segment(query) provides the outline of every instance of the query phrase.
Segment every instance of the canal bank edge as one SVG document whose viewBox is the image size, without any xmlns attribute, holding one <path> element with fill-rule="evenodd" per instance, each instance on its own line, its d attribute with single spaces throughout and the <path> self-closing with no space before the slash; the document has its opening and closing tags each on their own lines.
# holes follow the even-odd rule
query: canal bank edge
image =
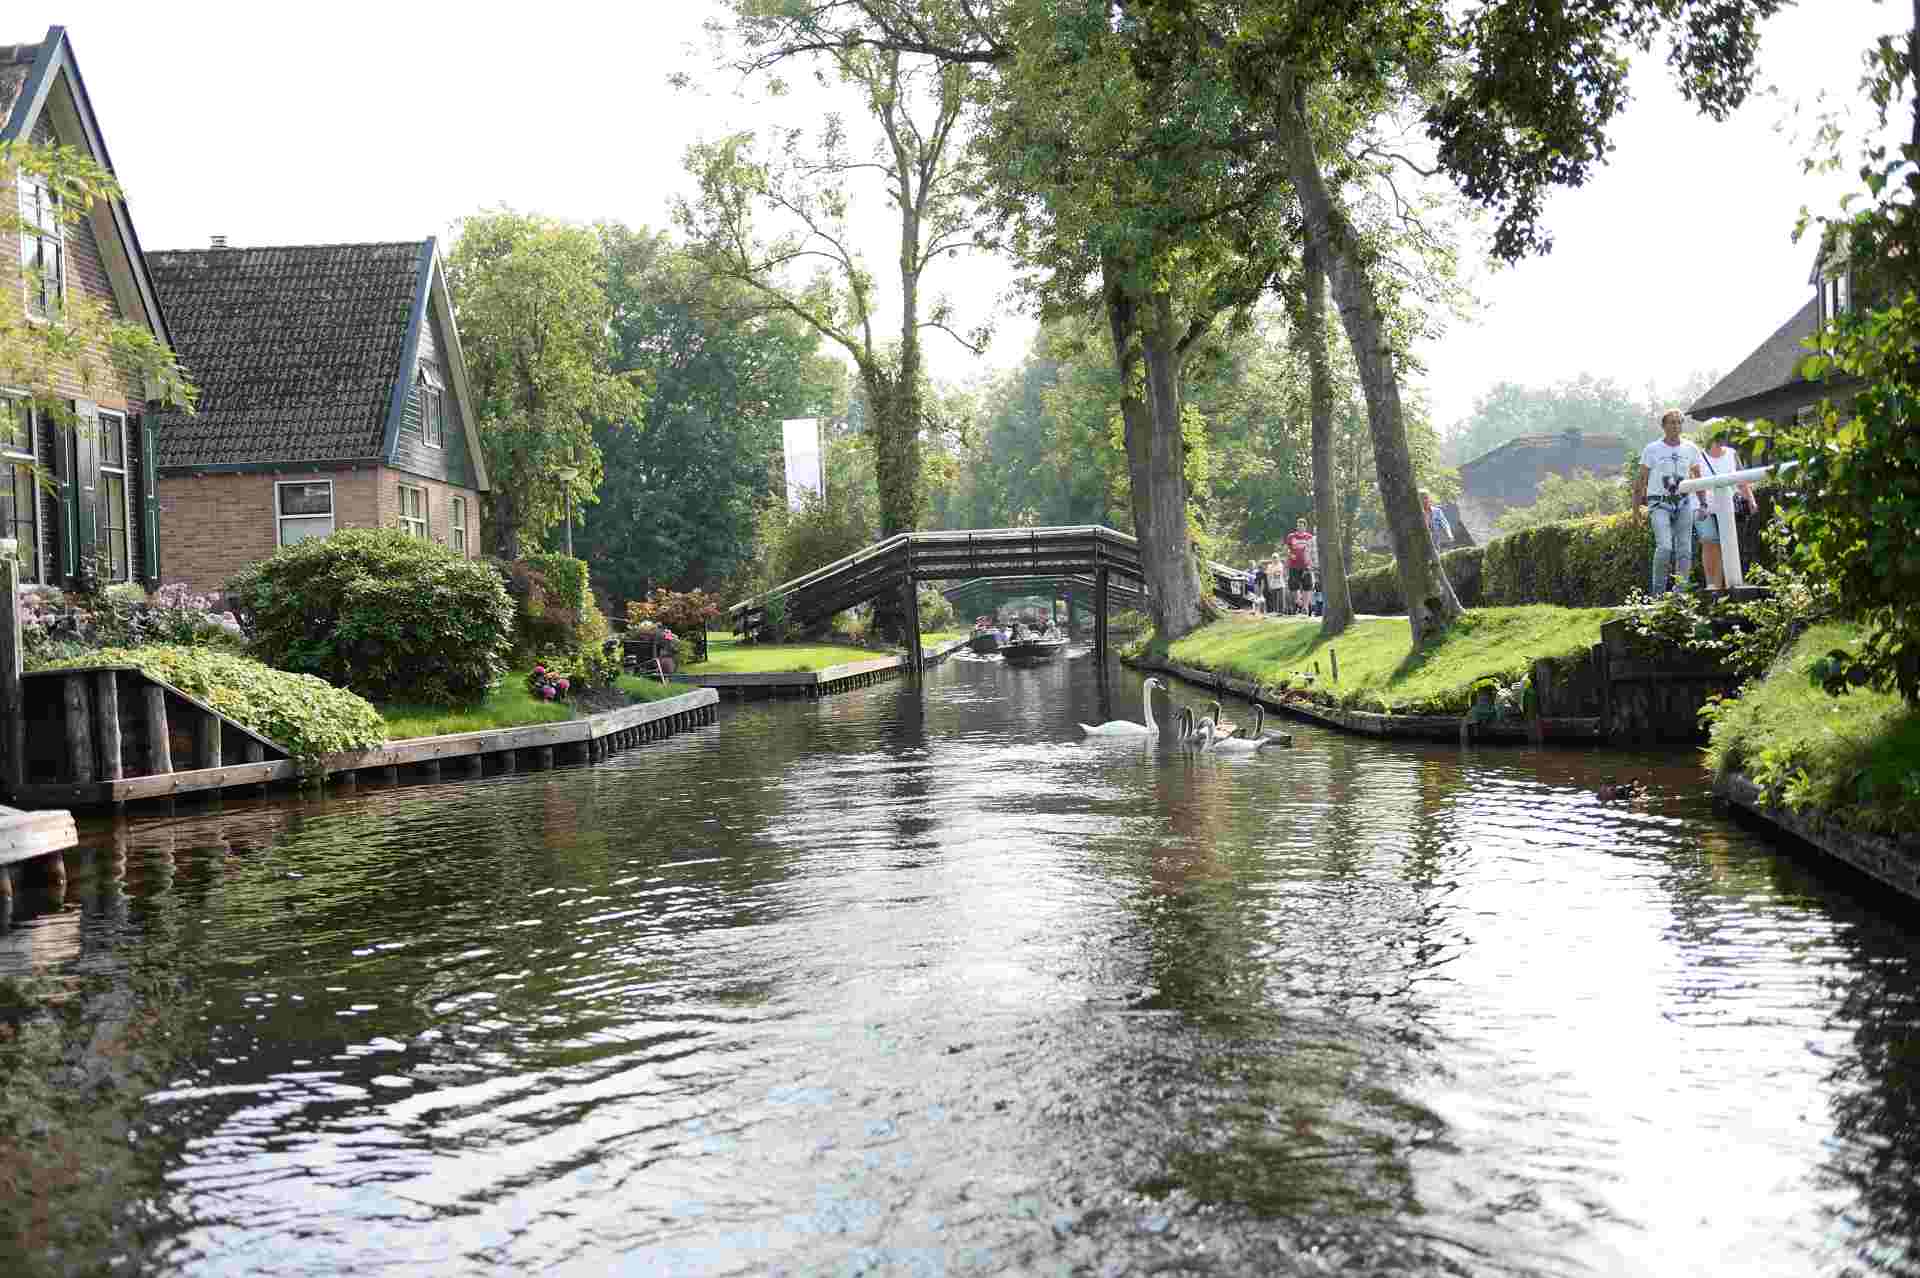
<svg viewBox="0 0 1920 1278">
<path fill-rule="evenodd" d="M 1478 721 L 1462 716 L 1425 716 L 1385 714 L 1326 706 L 1300 699 L 1278 699 L 1250 679 L 1240 679 L 1165 659 L 1122 658 L 1124 663 L 1135 668 L 1168 673 L 1197 686 L 1235 695 L 1273 711 L 1361 735 L 1419 740 L 1597 744 L 1603 740 L 1601 718 L 1537 718 L 1518 722 Z"/>
<path fill-rule="evenodd" d="M 831 694 L 866 685 L 896 674 L 910 663 L 910 654 L 901 654 L 836 665 L 813 671 L 804 671 L 728 674 L 674 674 L 667 676 L 671 681 L 714 690 L 737 696 L 790 694 L 814 696 Z M 966 646 L 969 639 L 962 637 L 933 647 L 923 654 L 922 668 L 930 668 Z"/>
<path fill-rule="evenodd" d="M 1920 836 L 1885 837 L 1848 829 L 1817 811 L 1797 812 L 1767 803 L 1763 790 L 1744 774 L 1730 773 L 1712 779 L 1713 794 L 1753 817 L 1788 834 L 1828 856 L 1896 889 L 1910 900 L 1920 902 Z"/>
</svg>

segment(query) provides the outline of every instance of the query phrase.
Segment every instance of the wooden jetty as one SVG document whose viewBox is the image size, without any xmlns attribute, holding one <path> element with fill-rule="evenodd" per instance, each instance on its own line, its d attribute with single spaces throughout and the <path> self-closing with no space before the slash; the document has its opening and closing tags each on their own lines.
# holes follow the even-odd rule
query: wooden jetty
<svg viewBox="0 0 1920 1278">
<path fill-rule="evenodd" d="M 905 653 L 841 664 L 807 672 L 778 672 L 743 674 L 675 674 L 668 676 L 672 681 L 714 690 L 716 694 L 724 694 L 741 698 L 785 695 L 817 697 L 868 685 L 897 675 L 909 667 L 913 655 Z M 967 646 L 969 640 L 963 637 L 946 642 L 920 655 L 922 669 L 934 665 Z"/>
</svg>

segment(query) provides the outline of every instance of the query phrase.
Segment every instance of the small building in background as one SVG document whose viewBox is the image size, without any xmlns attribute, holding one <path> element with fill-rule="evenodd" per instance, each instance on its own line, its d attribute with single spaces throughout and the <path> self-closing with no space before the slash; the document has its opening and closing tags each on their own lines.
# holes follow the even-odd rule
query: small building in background
<svg viewBox="0 0 1920 1278">
<path fill-rule="evenodd" d="M 1804 344 L 1825 324 L 1854 305 L 1856 290 L 1852 271 L 1843 254 L 1824 249 L 1816 258 L 1808 283 L 1813 295 L 1739 364 L 1687 409 L 1689 416 L 1702 423 L 1719 417 L 1741 420 L 1766 419 L 1780 424 L 1809 413 L 1825 398 L 1850 401 L 1858 380 L 1842 375 L 1829 379 L 1809 380 L 1801 374 L 1801 363 L 1810 353 Z"/>
<path fill-rule="evenodd" d="M 215 593 L 237 572 L 288 543 L 350 527 L 398 527 L 470 557 L 479 554 L 480 500 L 489 489 L 468 381 L 435 239 L 411 242 L 269 247 L 225 247 L 151 253 L 150 270 L 173 324 L 176 354 L 201 392 L 197 415 L 160 414 L 158 462 L 159 528 L 167 547 L 165 578 Z"/>
<path fill-rule="evenodd" d="M 54 370 L 58 412 L 0 377 L 0 537 L 17 539 L 21 581 L 69 587 L 93 564 L 103 581 L 157 583 L 160 561 L 153 488 L 154 423 L 145 385 L 108 369 L 90 381 L 81 378 L 78 363 Z M 82 298 L 104 305 L 116 321 L 145 327 L 160 343 L 171 337 L 124 199 L 101 200 L 75 222 L 61 219 L 56 195 L 45 182 L 12 172 L 0 172 L 0 196 L 17 208 L 23 227 L 0 226 L 0 310 L 30 324 L 58 324 L 61 308 Z M 72 147 L 111 172 L 113 166 L 65 30 L 55 25 L 39 43 L 0 46 L 0 141 Z"/>
<path fill-rule="evenodd" d="M 1535 503 L 1540 482 L 1548 473 L 1567 477 L 1579 469 L 1610 477 L 1621 475 L 1629 443 L 1620 435 L 1571 432 L 1523 435 L 1510 440 L 1459 466 L 1462 488 L 1456 507 L 1465 528 L 1476 541 L 1483 542 L 1494 536 L 1494 524 L 1506 511 Z"/>
</svg>

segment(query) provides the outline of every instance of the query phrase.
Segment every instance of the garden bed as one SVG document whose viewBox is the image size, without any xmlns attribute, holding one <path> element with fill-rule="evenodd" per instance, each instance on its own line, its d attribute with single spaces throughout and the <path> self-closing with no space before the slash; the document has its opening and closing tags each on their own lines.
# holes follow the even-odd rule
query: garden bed
<svg viewBox="0 0 1920 1278">
<path fill-rule="evenodd" d="M 537 700 L 527 689 L 528 671 L 510 671 L 480 704 L 468 707 L 391 703 L 377 707 L 386 722 L 390 741 L 560 722 L 637 703 L 652 702 L 684 693 L 685 689 L 634 675 L 621 675 L 616 690 L 585 694 L 565 702 Z"/>
</svg>

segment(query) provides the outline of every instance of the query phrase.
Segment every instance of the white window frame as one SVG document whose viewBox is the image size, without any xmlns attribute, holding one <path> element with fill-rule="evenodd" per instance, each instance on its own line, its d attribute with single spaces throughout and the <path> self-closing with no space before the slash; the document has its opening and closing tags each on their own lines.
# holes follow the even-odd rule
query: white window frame
<svg viewBox="0 0 1920 1278">
<path fill-rule="evenodd" d="M 30 321 L 46 323 L 53 321 L 66 299 L 67 251 L 57 197 L 44 180 L 16 169 L 17 204 L 20 217 L 19 253 L 25 314 Z M 54 278 L 44 311 L 36 309 L 34 287 L 28 272 L 35 267 L 29 256 L 43 241 L 51 241 L 55 256 Z"/>
<path fill-rule="evenodd" d="M 19 404 L 26 411 L 28 447 L 25 451 L 13 447 L 11 436 L 0 441 L 0 465 L 9 468 L 21 465 L 28 466 L 29 491 L 31 495 L 31 516 L 32 534 L 21 569 L 21 582 L 41 582 L 41 543 L 42 537 L 38 459 L 33 447 L 37 440 L 38 416 L 30 400 L 18 395 L 0 394 L 0 402 Z M 10 527 L 0 532 L 0 536 L 11 535 L 14 530 Z"/>
<path fill-rule="evenodd" d="M 96 424 L 100 475 L 116 474 L 120 477 L 122 529 L 127 560 L 123 566 L 112 561 L 111 520 L 102 528 L 101 517 L 106 511 L 107 503 L 103 500 L 96 503 L 96 554 L 103 543 L 109 560 L 108 579 L 113 582 L 132 581 L 131 542 L 132 538 L 130 469 L 125 415 L 109 410 L 99 410 L 96 416 Z M 106 461 L 105 439 L 109 428 L 118 434 L 120 463 L 110 466 Z M 102 490 L 106 487 L 104 478 L 99 485 Z"/>
<path fill-rule="evenodd" d="M 332 479 L 307 479 L 309 480 L 275 481 L 274 507 L 276 546 L 295 544 L 285 539 L 285 525 L 289 520 L 308 521 L 319 519 L 324 516 L 313 514 L 287 515 L 283 510 L 281 491 L 288 487 L 310 488 L 319 485 L 326 485 L 329 497 L 329 511 L 324 517 L 328 521 L 327 531 L 318 536 L 326 536 L 337 530 L 337 493 Z"/>
<path fill-rule="evenodd" d="M 463 558 L 467 557 L 466 501 L 465 496 L 451 496 L 449 503 L 449 548 Z"/>
<path fill-rule="evenodd" d="M 398 506 L 400 526 L 405 531 L 424 540 L 430 538 L 430 503 L 427 489 L 423 486 L 398 484 Z M 410 516 L 407 512 L 407 496 L 410 492 L 418 495 L 418 518 Z"/>
<path fill-rule="evenodd" d="M 424 446 L 431 448 L 444 449 L 446 428 L 446 399 L 444 391 L 437 381 L 423 366 L 421 373 L 421 430 Z"/>
</svg>

